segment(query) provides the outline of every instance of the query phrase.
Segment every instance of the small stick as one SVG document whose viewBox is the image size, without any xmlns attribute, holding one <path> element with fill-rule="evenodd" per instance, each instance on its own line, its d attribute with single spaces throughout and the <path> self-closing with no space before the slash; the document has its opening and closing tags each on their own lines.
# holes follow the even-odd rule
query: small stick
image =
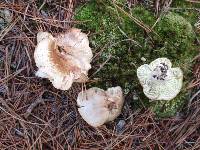
<svg viewBox="0 0 200 150">
<path fill-rule="evenodd" d="M 36 106 L 41 103 L 44 104 L 46 104 L 44 102 L 48 101 L 52 101 L 48 99 L 44 99 L 40 97 L 41 98 L 36 99 L 28 108 L 26 111 L 26 113 L 24 117 L 27 118 L 28 118 L 28 117 Z"/>
<path fill-rule="evenodd" d="M 188 2 L 196 3 L 200 3 L 200 1 L 196 0 L 185 0 Z"/>
<path fill-rule="evenodd" d="M 102 63 L 97 71 L 93 73 L 90 77 L 94 76 L 94 75 L 100 71 L 104 66 L 104 64 L 105 66 L 107 62 L 111 59 L 112 55 L 110 54 L 105 62 Z"/>
</svg>

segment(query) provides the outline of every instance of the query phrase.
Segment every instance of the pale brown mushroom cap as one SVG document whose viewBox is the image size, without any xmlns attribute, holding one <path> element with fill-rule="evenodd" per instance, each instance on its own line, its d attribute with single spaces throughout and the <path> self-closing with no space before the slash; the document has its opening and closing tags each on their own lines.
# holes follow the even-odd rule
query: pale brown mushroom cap
<svg viewBox="0 0 200 150">
<path fill-rule="evenodd" d="M 183 74 L 181 69 L 179 68 L 172 68 L 171 69 L 172 65 L 169 59 L 165 58 L 158 58 L 149 64 L 145 64 L 141 66 L 137 69 L 137 75 L 141 85 L 143 86 L 143 91 L 144 93 L 149 99 L 154 100 L 170 100 L 176 97 L 176 96 L 180 91 L 182 87 Z"/>
<path fill-rule="evenodd" d="M 37 43 L 38 43 L 45 39 L 50 39 L 54 40 L 53 36 L 49 33 L 47 32 L 38 32 L 37 35 Z"/>
<path fill-rule="evenodd" d="M 121 110 L 124 102 L 123 95 L 121 87 L 116 87 L 110 88 L 106 91 L 105 91 L 99 88 L 95 87 L 89 89 L 85 91 L 79 93 L 77 100 L 77 105 L 78 103 L 79 109 L 78 110 L 83 119 L 89 124 L 94 127 L 98 127 L 102 125 L 107 122 L 112 121 L 121 113 Z"/>
<path fill-rule="evenodd" d="M 60 40 L 61 41 L 67 39 L 68 39 L 68 45 L 72 44 L 72 40 L 70 38 L 74 40 L 73 45 L 75 42 L 79 43 L 79 39 L 74 39 L 74 35 L 75 33 L 71 33 L 71 30 L 62 36 L 63 38 L 57 37 L 59 38 L 54 38 L 50 33 L 46 32 L 39 32 L 37 35 L 37 39 L 38 43 L 35 50 L 34 54 L 34 58 L 39 71 L 36 72 L 36 75 L 43 78 L 47 78 L 51 81 L 55 88 L 63 90 L 66 90 L 70 88 L 73 82 L 77 81 L 81 82 L 85 82 L 87 79 L 87 73 L 88 71 L 91 67 L 90 63 L 92 55 L 91 49 L 89 47 L 89 42 L 87 37 L 86 34 L 82 33 L 81 32 L 80 36 L 83 36 L 85 41 L 88 41 L 85 44 L 86 49 L 85 53 L 88 53 L 89 50 L 91 54 L 90 59 L 88 57 L 84 58 L 88 55 L 84 55 L 83 54 L 82 59 L 78 59 L 73 55 L 71 53 L 79 55 L 84 53 L 84 49 L 80 47 L 66 47 L 66 41 L 65 45 L 60 45 L 62 44 L 57 42 Z M 84 59 L 86 61 L 81 61 Z M 76 29 L 79 31 L 81 30 Z M 67 52 L 70 51 L 70 53 Z M 77 37 L 80 38 L 82 37 Z M 77 49 L 80 48 L 79 50 Z"/>
<path fill-rule="evenodd" d="M 60 45 L 66 53 L 71 55 L 76 59 L 78 59 L 81 63 L 81 65 L 82 71 L 86 71 L 90 69 L 91 67 L 90 63 L 93 56 L 91 49 L 89 46 L 89 41 L 87 36 L 84 32 L 83 34 L 80 29 L 72 28 L 67 33 L 59 35 L 56 40 L 59 47 Z"/>
</svg>

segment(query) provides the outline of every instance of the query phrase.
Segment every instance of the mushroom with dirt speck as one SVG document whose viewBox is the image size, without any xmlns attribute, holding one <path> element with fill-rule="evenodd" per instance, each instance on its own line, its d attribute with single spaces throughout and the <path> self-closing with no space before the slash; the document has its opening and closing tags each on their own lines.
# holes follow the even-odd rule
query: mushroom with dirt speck
<svg viewBox="0 0 200 150">
<path fill-rule="evenodd" d="M 34 57 L 38 70 L 35 75 L 42 78 L 48 78 L 52 83 L 55 88 L 63 90 L 68 90 L 71 86 L 73 82 L 84 82 L 88 80 L 87 75 L 88 71 L 91 67 L 90 63 L 93 57 L 91 49 L 89 46 L 89 42 L 88 38 L 86 34 L 82 33 L 80 29 L 72 28 L 68 32 L 64 34 L 60 34 L 60 35 L 54 38 L 50 33 L 46 32 L 39 32 L 37 35 L 37 40 L 38 44 L 37 45 L 34 53 Z"/>
<path fill-rule="evenodd" d="M 145 64 L 141 66 L 137 69 L 137 77 L 138 77 L 141 84 L 142 85 L 144 94 L 151 100 L 170 100 L 176 97 L 176 96 L 180 91 L 182 87 L 183 74 L 181 69 L 179 68 L 172 68 L 171 69 L 172 65 L 169 59 L 165 58 L 158 58 L 149 64 Z"/>
<path fill-rule="evenodd" d="M 78 110 L 83 119 L 90 125 L 94 127 L 98 127 L 102 125 L 107 122 L 112 121 L 121 113 L 121 111 L 124 101 L 123 95 L 121 87 L 117 86 L 117 87 L 108 88 L 107 91 L 105 91 L 99 88 L 95 87 L 89 89 L 85 91 L 83 91 L 78 94 L 77 103 L 79 107 Z"/>
</svg>

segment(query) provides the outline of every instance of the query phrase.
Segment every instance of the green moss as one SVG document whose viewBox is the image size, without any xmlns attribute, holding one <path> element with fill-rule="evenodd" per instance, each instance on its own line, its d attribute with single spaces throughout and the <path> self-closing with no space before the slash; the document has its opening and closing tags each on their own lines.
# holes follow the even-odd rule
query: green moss
<svg viewBox="0 0 200 150">
<path fill-rule="evenodd" d="M 98 9 L 97 5 L 94 3 L 89 4 L 91 5 L 86 5 L 77 9 L 76 12 L 78 15 L 75 16 L 77 20 L 82 21 L 84 21 L 84 25 L 85 24 L 88 26 L 86 27 L 93 31 L 98 31 L 100 27 L 100 19 L 97 20 L 96 17 L 101 15 L 97 13 L 99 12 L 97 11 Z"/>
<path fill-rule="evenodd" d="M 191 62 L 197 51 L 195 51 L 196 47 L 194 43 L 195 39 L 195 35 L 193 29 L 191 25 L 186 19 L 179 15 L 171 12 L 164 16 L 155 28 L 157 33 L 159 33 L 160 39 L 156 39 L 156 43 L 161 46 L 156 47 L 161 50 L 162 56 L 166 56 L 170 59 L 174 61 L 174 65 L 179 66 L 184 70 L 185 74 L 188 74 L 192 64 Z"/>
<path fill-rule="evenodd" d="M 145 57 L 147 61 L 144 63 L 149 63 L 153 60 L 159 57 L 166 57 L 170 59 L 175 67 L 179 67 L 183 70 L 185 81 L 189 80 L 190 71 L 192 59 L 195 55 L 195 50 L 196 46 L 193 44 L 195 37 L 191 24 L 185 19 L 176 13 L 170 12 L 159 21 L 154 28 L 154 32 L 147 34 L 144 29 L 133 21 L 133 17 L 137 19 L 145 26 L 151 28 L 157 20 L 153 13 L 141 6 L 138 6 L 130 10 L 126 10 L 126 6 L 121 3 L 118 5 L 125 10 L 125 12 L 120 10 L 111 3 L 104 0 L 93 1 L 93 0 L 76 9 L 76 14 L 75 19 L 83 22 L 76 26 L 83 29 L 83 30 L 91 32 L 90 39 L 91 45 L 95 53 L 102 52 L 99 58 L 95 60 L 92 71 L 94 72 L 105 62 L 109 59 L 102 69 L 95 74 L 95 78 L 101 78 L 97 83 L 91 84 L 88 86 L 97 86 L 103 88 L 120 85 L 123 88 L 126 95 L 132 91 L 136 91 L 139 97 L 140 101 L 134 102 L 134 106 L 142 107 L 143 106 L 152 107 L 156 114 L 161 117 L 170 116 L 174 115 L 181 107 L 185 102 L 187 95 L 187 91 L 182 92 L 174 99 L 169 102 L 161 102 L 163 101 L 149 103 L 148 99 L 143 95 L 142 88 L 139 83 L 136 74 L 136 69 L 145 62 L 141 61 L 141 57 Z"/>
<path fill-rule="evenodd" d="M 187 98 L 188 98 L 188 92 L 185 88 L 186 86 L 186 82 L 185 85 L 183 87 L 181 92 L 173 99 L 169 101 L 154 101 L 150 103 L 150 106 L 151 108 L 155 113 L 158 117 L 166 117 L 173 116 L 179 111 L 181 111 L 182 107 L 185 103 Z"/>
</svg>

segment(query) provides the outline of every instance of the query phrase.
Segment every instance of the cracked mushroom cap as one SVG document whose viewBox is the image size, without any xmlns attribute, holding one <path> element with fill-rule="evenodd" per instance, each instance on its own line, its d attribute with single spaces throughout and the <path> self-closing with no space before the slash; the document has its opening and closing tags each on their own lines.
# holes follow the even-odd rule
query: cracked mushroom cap
<svg viewBox="0 0 200 150">
<path fill-rule="evenodd" d="M 108 88 L 107 91 L 105 91 L 99 88 L 95 87 L 89 89 L 78 94 L 77 103 L 79 107 L 78 110 L 83 119 L 90 125 L 94 127 L 98 127 L 102 125 L 107 122 L 112 121 L 121 113 L 121 110 L 124 102 L 123 95 L 121 87 L 117 86 L 117 87 Z"/>
<path fill-rule="evenodd" d="M 176 97 L 177 95 L 180 91 L 182 87 L 183 78 L 183 74 L 181 69 L 179 68 L 172 68 L 172 65 L 169 59 L 165 58 L 158 58 L 149 64 L 145 64 L 141 66 L 137 69 L 137 76 L 139 80 L 141 85 L 142 85 L 144 94 L 150 99 L 153 100 L 170 100 Z"/>
<path fill-rule="evenodd" d="M 91 50 L 89 46 L 89 42 L 86 34 L 82 33 L 81 30 L 73 28 L 68 31 L 67 33 L 59 35 L 58 37 L 54 38 L 50 33 L 46 32 L 39 32 L 37 35 L 37 40 L 38 44 L 37 45 L 34 53 L 34 57 L 38 71 L 36 72 L 36 76 L 44 78 L 48 78 L 52 83 L 55 88 L 63 90 L 68 90 L 71 86 L 73 82 L 83 82 L 87 81 L 87 72 L 91 67 L 90 63 L 93 55 Z"/>
</svg>

